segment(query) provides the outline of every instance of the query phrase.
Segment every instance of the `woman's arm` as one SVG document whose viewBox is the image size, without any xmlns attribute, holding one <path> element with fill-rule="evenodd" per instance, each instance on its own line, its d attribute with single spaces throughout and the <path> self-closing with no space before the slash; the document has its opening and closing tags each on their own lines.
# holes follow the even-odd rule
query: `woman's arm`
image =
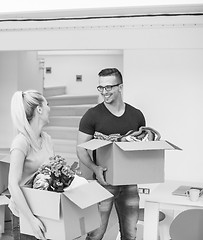
<svg viewBox="0 0 203 240">
<path fill-rule="evenodd" d="M 21 192 L 20 184 L 22 177 L 23 168 L 24 164 L 25 156 L 23 152 L 17 149 L 13 149 L 11 153 L 10 160 L 9 181 L 9 190 L 13 200 L 15 203 L 19 211 L 27 218 L 31 225 L 33 229 L 36 238 L 41 239 L 46 239 L 44 236 L 45 228 L 40 220 L 34 216 L 28 205 L 26 200 L 22 191 Z"/>
</svg>

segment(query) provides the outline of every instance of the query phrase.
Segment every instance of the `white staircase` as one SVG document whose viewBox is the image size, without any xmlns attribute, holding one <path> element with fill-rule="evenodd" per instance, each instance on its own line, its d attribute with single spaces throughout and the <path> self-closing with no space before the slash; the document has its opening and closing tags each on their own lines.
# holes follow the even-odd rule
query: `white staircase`
<svg viewBox="0 0 203 240">
<path fill-rule="evenodd" d="M 61 95 L 62 95 L 66 94 L 66 87 L 62 86 L 58 86 L 54 87 L 44 88 L 43 93 L 45 97 L 46 95 L 46 98 L 50 96 Z"/>
<path fill-rule="evenodd" d="M 75 96 L 66 95 L 66 87 L 53 87 L 44 89 L 44 95 L 49 103 L 51 109 L 50 114 L 50 121 L 49 125 L 44 130 L 52 137 L 54 145 L 55 153 L 67 158 L 70 163 L 74 161 L 78 161 L 76 153 L 76 148 L 78 128 L 80 120 L 83 115 L 90 107 L 95 106 L 98 102 L 98 96 L 96 95 L 79 96 Z"/>
</svg>

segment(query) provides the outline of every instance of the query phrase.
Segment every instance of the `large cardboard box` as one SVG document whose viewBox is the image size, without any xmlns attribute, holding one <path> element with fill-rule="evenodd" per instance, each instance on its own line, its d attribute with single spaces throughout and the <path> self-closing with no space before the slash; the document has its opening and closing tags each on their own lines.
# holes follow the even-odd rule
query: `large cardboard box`
<svg viewBox="0 0 203 240">
<path fill-rule="evenodd" d="M 90 231 L 95 229 L 99 227 L 101 222 L 100 216 L 97 203 L 104 200 L 112 197 L 113 195 L 95 181 L 92 181 L 80 186 L 62 193 L 53 192 L 42 190 L 33 189 L 28 186 L 23 186 L 22 190 L 34 215 L 38 216 L 41 220 L 45 226 L 47 230 L 45 236 L 47 239 L 62 240 L 72 240 L 85 234 Z M 29 235 L 33 235 L 32 229 L 29 223 L 24 216 L 20 214 L 20 228 L 21 232 Z"/>
<path fill-rule="evenodd" d="M 146 183 L 160 183 L 164 181 L 165 150 L 174 150 L 176 149 L 181 150 L 180 148 L 171 143 L 167 141 L 153 141 L 131 142 L 112 142 L 104 140 L 93 139 L 89 141 L 79 145 L 79 146 L 91 151 L 96 150 L 97 164 L 108 169 L 105 173 L 106 180 L 109 184 L 114 185 L 126 185 Z"/>
<path fill-rule="evenodd" d="M 1 154 L 0 152 L 0 194 L 5 190 L 8 188 L 8 177 L 10 163 L 9 165 L 10 156 L 9 155 Z"/>
</svg>

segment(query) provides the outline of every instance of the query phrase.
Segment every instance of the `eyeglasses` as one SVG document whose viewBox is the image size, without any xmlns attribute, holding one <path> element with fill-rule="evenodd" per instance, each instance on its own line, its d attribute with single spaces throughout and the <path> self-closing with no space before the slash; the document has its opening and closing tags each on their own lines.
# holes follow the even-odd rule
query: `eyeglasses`
<svg viewBox="0 0 203 240">
<path fill-rule="evenodd" d="M 97 86 L 97 90 L 100 92 L 103 92 L 104 88 L 107 92 L 110 91 L 111 91 L 113 87 L 119 86 L 121 83 L 113 85 L 109 85 L 102 87 L 104 86 Z"/>
</svg>

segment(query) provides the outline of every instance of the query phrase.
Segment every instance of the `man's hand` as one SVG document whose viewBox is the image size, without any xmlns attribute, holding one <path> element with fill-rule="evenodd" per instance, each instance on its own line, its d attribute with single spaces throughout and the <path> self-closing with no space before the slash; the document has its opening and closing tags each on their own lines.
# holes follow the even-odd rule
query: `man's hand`
<svg viewBox="0 0 203 240">
<path fill-rule="evenodd" d="M 96 166 L 94 170 L 94 172 L 96 176 L 96 178 L 101 185 L 108 185 L 108 184 L 105 179 L 104 176 L 104 172 L 108 170 L 107 169 L 100 166 Z"/>
</svg>

